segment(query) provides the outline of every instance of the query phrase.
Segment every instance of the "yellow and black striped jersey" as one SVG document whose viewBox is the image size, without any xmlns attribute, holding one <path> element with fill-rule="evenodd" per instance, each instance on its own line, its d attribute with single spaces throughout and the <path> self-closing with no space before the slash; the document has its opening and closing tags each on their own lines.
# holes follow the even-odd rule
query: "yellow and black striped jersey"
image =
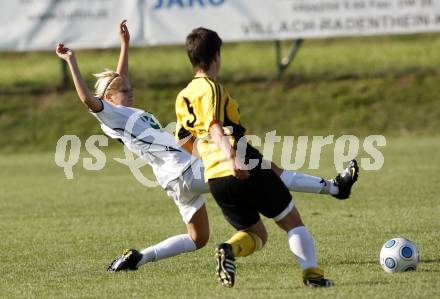
<svg viewBox="0 0 440 299">
<path fill-rule="evenodd" d="M 229 136 L 231 144 L 235 147 L 237 142 L 245 133 L 245 128 L 241 126 L 238 105 L 223 86 L 215 81 L 205 76 L 197 76 L 178 94 L 175 107 L 177 119 L 176 130 L 176 137 L 179 141 L 191 135 L 198 139 L 197 145 L 197 149 L 204 163 L 205 169 L 205 179 L 207 179 L 232 175 L 232 164 L 226 157 L 218 146 L 213 143 L 210 139 L 209 132 L 209 128 L 213 121 L 217 120 L 223 123 L 225 136 Z"/>
</svg>

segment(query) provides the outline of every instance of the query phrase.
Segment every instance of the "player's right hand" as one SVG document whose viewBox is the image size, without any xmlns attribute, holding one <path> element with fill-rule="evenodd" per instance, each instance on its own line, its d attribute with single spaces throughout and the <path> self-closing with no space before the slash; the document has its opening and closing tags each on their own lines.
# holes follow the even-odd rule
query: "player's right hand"
<svg viewBox="0 0 440 299">
<path fill-rule="evenodd" d="M 70 49 L 64 46 L 64 44 L 60 42 L 57 46 L 56 51 L 57 56 L 66 61 L 72 57 L 73 57 L 73 51 Z"/>
<path fill-rule="evenodd" d="M 250 173 L 246 168 L 246 166 L 242 163 L 236 158 L 235 158 L 233 162 L 233 176 L 236 178 L 240 180 L 244 180 L 250 177 Z"/>
</svg>

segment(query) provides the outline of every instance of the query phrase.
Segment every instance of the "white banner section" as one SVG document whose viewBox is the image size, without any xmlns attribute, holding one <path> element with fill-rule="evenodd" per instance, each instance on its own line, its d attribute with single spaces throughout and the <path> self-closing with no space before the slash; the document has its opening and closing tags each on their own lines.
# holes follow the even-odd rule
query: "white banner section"
<svg viewBox="0 0 440 299">
<path fill-rule="evenodd" d="M 301 38 L 314 38 L 361 35 L 396 34 L 440 31 L 440 0 L 205 0 L 10 0 L 0 2 L 0 16 L 2 20 L 0 27 L 0 50 L 17 51 L 40 50 L 51 50 L 58 41 L 63 41 L 72 48 L 105 48 L 118 46 L 117 26 L 120 19 L 127 19 L 132 38 L 132 45 L 148 45 L 183 44 L 186 36 L 193 28 L 203 26 L 217 31 L 225 42 L 234 41 L 246 41 L 281 40 Z"/>
</svg>

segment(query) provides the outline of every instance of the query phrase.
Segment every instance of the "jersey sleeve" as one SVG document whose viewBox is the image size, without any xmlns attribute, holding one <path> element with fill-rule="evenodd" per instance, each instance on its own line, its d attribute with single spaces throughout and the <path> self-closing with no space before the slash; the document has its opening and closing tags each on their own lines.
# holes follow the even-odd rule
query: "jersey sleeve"
<svg viewBox="0 0 440 299">
<path fill-rule="evenodd" d="M 202 104 L 201 110 L 204 121 L 204 129 L 209 132 L 209 128 L 213 121 L 219 121 L 224 122 L 224 113 L 225 99 L 224 101 L 225 92 L 220 84 L 209 81 L 208 83 L 210 87 L 209 91 L 205 93 L 205 94 L 201 102 Z"/>
<path fill-rule="evenodd" d="M 118 111 L 117 107 L 113 107 L 115 106 L 109 104 L 105 101 L 101 101 L 102 105 L 102 109 L 98 112 L 94 112 L 90 110 L 89 110 L 91 114 L 97 118 L 99 122 L 111 128 L 118 127 L 120 127 L 123 123 L 124 125 L 124 120 L 122 119 L 120 114 Z"/>
<path fill-rule="evenodd" d="M 180 93 L 177 97 L 175 106 L 176 116 L 176 127 L 175 134 L 176 140 L 180 141 L 181 140 L 186 138 L 191 135 L 191 132 L 190 132 L 187 127 L 186 129 L 184 124 L 188 117 L 187 115 L 188 111 L 187 112 L 188 109 L 186 105 L 182 95 Z"/>
<path fill-rule="evenodd" d="M 186 138 L 191 135 L 190 131 L 184 128 L 181 122 L 177 122 L 176 125 L 176 131 L 175 136 L 178 141 L 179 141 Z"/>
</svg>

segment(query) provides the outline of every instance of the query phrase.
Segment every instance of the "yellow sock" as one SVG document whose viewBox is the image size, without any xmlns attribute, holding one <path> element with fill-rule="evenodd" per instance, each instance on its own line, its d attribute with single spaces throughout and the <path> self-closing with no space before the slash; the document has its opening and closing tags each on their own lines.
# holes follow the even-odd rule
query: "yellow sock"
<svg viewBox="0 0 440 299">
<path fill-rule="evenodd" d="M 314 267 L 316 268 L 312 268 L 304 269 L 303 272 L 303 278 L 304 280 L 311 279 L 319 279 L 324 278 L 324 271 L 320 268 Z"/>
<path fill-rule="evenodd" d="M 256 234 L 249 232 L 239 231 L 232 236 L 226 243 L 228 243 L 232 246 L 232 250 L 235 257 L 245 257 L 262 248 L 262 241 Z"/>
</svg>

